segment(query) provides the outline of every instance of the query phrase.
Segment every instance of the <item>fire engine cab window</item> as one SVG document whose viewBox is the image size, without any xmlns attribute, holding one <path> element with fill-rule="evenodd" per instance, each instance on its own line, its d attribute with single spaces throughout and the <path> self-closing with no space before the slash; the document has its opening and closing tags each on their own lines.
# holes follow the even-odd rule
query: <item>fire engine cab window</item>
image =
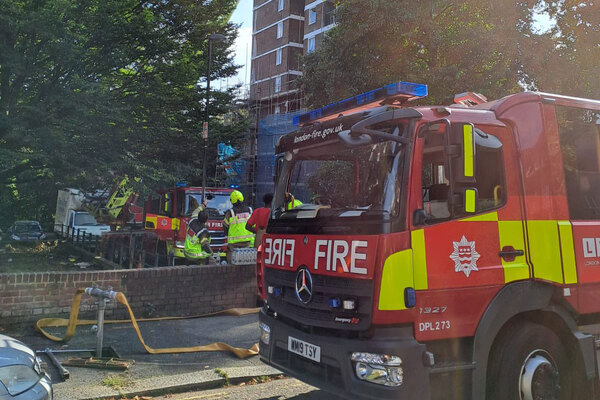
<svg viewBox="0 0 600 400">
<path fill-rule="evenodd" d="M 461 218 L 469 215 L 464 210 L 462 204 L 449 205 L 452 187 L 447 167 L 448 160 L 444 143 L 444 135 L 440 133 L 428 133 L 424 139 L 422 166 L 422 185 L 423 207 L 429 224 L 454 218 Z M 476 213 L 486 212 L 500 207 L 505 202 L 504 177 L 504 166 L 502 158 L 502 147 L 500 142 L 496 137 L 484 133 L 480 129 L 475 129 L 475 183 L 468 184 L 468 187 L 476 189 L 478 194 L 476 206 Z M 455 184 L 454 189 L 455 193 L 461 193 L 466 186 Z"/>
<path fill-rule="evenodd" d="M 566 185 L 568 203 L 571 219 L 588 220 L 595 220 L 600 219 L 600 114 L 592 111 L 565 107 L 557 107 L 557 115 L 560 141 Z"/>
<path fill-rule="evenodd" d="M 383 142 L 370 145 L 351 148 L 338 144 L 306 150 L 297 155 L 290 155 L 284 161 L 280 178 L 277 185 L 273 205 L 274 217 L 307 219 L 328 216 L 347 218 L 368 218 L 397 215 L 399 209 L 397 204 L 400 200 L 400 188 L 397 175 L 403 155 L 403 145 L 393 142 Z M 398 127 L 393 132 L 398 133 Z"/>
<path fill-rule="evenodd" d="M 229 210 L 232 206 L 229 197 L 229 193 L 216 194 L 210 193 L 206 195 L 207 201 L 207 211 L 209 218 L 216 219 L 222 219 L 227 210 Z M 186 195 L 186 207 L 184 215 L 191 215 L 197 206 L 202 203 L 202 193 L 190 193 Z"/>
</svg>

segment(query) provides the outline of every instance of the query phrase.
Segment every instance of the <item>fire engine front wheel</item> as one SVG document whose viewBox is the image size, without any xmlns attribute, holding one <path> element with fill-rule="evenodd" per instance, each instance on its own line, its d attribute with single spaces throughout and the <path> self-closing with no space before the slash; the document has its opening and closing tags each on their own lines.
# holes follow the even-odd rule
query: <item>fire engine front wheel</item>
<svg viewBox="0 0 600 400">
<path fill-rule="evenodd" d="M 551 330 L 541 325 L 533 323 L 524 323 L 506 330 L 492 350 L 487 381 L 488 393 L 487 400 L 572 400 L 573 381 L 575 374 L 569 366 L 569 358 L 565 347 L 557 335 Z"/>
</svg>

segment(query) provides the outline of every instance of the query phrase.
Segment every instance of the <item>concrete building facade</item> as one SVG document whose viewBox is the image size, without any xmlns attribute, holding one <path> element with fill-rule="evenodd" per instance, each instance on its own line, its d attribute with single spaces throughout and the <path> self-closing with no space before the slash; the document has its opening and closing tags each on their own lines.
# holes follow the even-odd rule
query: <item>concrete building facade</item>
<svg viewBox="0 0 600 400">
<path fill-rule="evenodd" d="M 270 114 L 294 112 L 302 108 L 302 95 L 294 82 L 301 74 L 301 56 L 315 50 L 320 44 L 325 33 L 335 25 L 335 6 L 333 1 L 321 0 L 254 0 L 253 15 L 253 36 L 251 66 L 250 100 L 261 106 L 259 116 L 263 118 Z"/>
</svg>

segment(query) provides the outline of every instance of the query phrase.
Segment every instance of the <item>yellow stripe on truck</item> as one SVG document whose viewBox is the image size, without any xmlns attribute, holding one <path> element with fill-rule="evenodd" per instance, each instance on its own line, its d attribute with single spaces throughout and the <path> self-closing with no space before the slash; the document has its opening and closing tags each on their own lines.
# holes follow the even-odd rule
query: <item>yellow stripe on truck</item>
<svg viewBox="0 0 600 400">
<path fill-rule="evenodd" d="M 499 239 L 501 249 L 506 246 L 511 246 L 516 249 L 525 251 L 523 227 L 522 221 L 498 221 Z M 529 266 L 526 261 L 525 255 L 516 257 L 514 261 L 508 262 L 501 258 L 504 272 L 505 282 L 506 283 L 530 278 Z"/>
<path fill-rule="evenodd" d="M 546 221 L 536 220 L 536 221 L 526 221 L 529 243 L 530 259 L 532 263 L 535 278 L 557 283 L 563 283 L 562 259 L 560 249 L 560 245 L 557 221 Z"/>
<path fill-rule="evenodd" d="M 156 229 L 157 227 L 157 217 L 146 217 L 146 222 L 151 222 L 153 225 L 153 227 L 147 229 Z"/>
<path fill-rule="evenodd" d="M 489 212 L 491 213 L 486 213 L 471 217 L 462 219 L 459 221 L 464 222 L 478 222 L 482 221 L 491 222 L 498 221 L 498 213 L 496 212 Z"/>
<path fill-rule="evenodd" d="M 560 241 L 560 244 L 564 275 L 564 284 L 573 284 L 577 283 L 577 274 L 572 227 L 571 223 L 568 221 L 558 221 L 558 225 Z"/>
<path fill-rule="evenodd" d="M 405 289 L 414 286 L 413 273 L 413 250 L 406 250 L 392 254 L 385 260 L 381 280 L 381 285 L 378 310 L 390 311 L 395 310 L 402 310 L 407 309 L 405 304 L 404 293 Z"/>
<path fill-rule="evenodd" d="M 414 288 L 417 290 L 424 290 L 428 288 L 427 265 L 424 230 L 422 229 L 411 232 L 411 239 L 413 255 L 414 283 Z"/>
<path fill-rule="evenodd" d="M 464 177 L 473 177 L 474 173 L 474 160 L 473 131 L 473 125 L 464 125 L 463 131 L 464 145 Z"/>
</svg>

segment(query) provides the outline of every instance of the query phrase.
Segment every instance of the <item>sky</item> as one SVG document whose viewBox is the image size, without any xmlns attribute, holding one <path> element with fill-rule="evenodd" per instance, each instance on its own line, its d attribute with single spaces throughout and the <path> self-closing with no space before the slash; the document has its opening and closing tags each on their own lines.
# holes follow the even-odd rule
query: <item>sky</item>
<svg viewBox="0 0 600 400">
<path fill-rule="evenodd" d="M 250 81 L 250 62 L 251 54 L 252 32 L 253 0 L 240 0 L 238 5 L 231 18 L 231 22 L 241 25 L 239 29 L 239 35 L 235 44 L 235 63 L 242 66 L 235 77 L 220 81 L 219 84 L 224 88 L 240 83 L 244 85 L 249 85 Z"/>
</svg>

